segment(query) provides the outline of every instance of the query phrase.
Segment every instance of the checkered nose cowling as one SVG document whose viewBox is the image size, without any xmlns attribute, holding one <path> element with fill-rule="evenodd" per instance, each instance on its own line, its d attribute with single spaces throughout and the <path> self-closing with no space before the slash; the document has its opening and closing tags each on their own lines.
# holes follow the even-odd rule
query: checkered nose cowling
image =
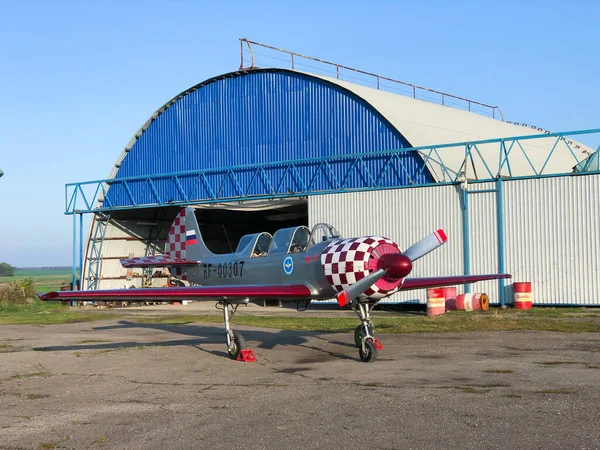
<svg viewBox="0 0 600 450">
<path fill-rule="evenodd" d="M 326 279 L 337 292 L 341 292 L 378 269 L 378 263 L 382 256 L 388 254 L 398 254 L 400 251 L 396 243 L 386 238 L 377 236 L 364 237 L 339 240 L 331 242 L 324 250 L 321 256 L 321 262 Z M 392 279 L 384 276 L 358 297 L 363 300 L 377 301 L 396 292 L 402 283 L 402 279 Z"/>
</svg>

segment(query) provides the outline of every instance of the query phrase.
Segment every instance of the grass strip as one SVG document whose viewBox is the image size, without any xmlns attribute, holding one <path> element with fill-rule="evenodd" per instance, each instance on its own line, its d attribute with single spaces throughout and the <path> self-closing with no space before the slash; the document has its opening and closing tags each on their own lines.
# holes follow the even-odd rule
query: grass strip
<svg viewBox="0 0 600 450">
<path fill-rule="evenodd" d="M 454 311 L 440 316 L 408 315 L 380 315 L 374 317 L 376 332 L 380 334 L 394 333 L 447 332 L 489 331 L 508 331 L 523 330 L 569 332 L 600 332 L 600 324 L 586 318 L 588 314 L 596 318 L 600 315 L 595 311 L 586 313 L 585 317 L 579 316 L 581 309 L 573 308 L 562 311 L 558 308 L 547 309 L 522 311 L 510 310 L 493 310 L 483 313 Z M 143 317 L 128 315 L 126 309 L 120 314 L 90 310 L 73 310 L 59 303 L 49 303 L 37 301 L 31 304 L 15 305 L 0 302 L 0 324 L 58 324 L 104 320 L 113 320 L 126 319 L 139 324 L 180 324 L 199 323 L 222 324 L 222 315 L 157 315 Z M 294 316 L 262 316 L 247 314 L 237 315 L 233 321 L 233 325 L 243 325 L 264 328 L 318 332 L 352 332 L 358 324 L 356 317 L 308 317 L 293 312 Z"/>
<path fill-rule="evenodd" d="M 590 320 L 569 320 L 558 318 L 514 317 L 491 314 L 485 315 L 447 314 L 443 316 L 429 317 L 423 316 L 374 318 L 375 328 L 378 334 L 434 332 L 500 331 L 528 330 L 541 331 L 574 332 L 600 332 L 600 326 Z M 287 330 L 322 332 L 352 332 L 358 324 L 356 318 L 336 318 L 264 316 L 243 315 L 234 317 L 234 324 L 266 328 L 273 328 Z M 134 322 L 142 324 L 170 324 L 213 323 L 217 324 L 222 322 L 221 316 L 211 315 L 170 316 L 172 317 L 157 316 L 133 319 Z"/>
</svg>

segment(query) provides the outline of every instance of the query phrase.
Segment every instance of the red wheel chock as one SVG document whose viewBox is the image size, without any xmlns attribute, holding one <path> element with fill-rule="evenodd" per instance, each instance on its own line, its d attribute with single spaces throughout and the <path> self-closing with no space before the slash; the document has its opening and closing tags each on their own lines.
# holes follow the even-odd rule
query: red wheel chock
<svg viewBox="0 0 600 450">
<path fill-rule="evenodd" d="M 241 349 L 236 359 L 237 361 L 250 362 L 256 362 L 256 358 L 253 352 L 253 350 L 249 349 Z"/>
<path fill-rule="evenodd" d="M 375 338 L 374 337 L 373 342 L 375 346 L 376 350 L 380 351 L 383 350 L 383 346 L 379 339 Z"/>
</svg>

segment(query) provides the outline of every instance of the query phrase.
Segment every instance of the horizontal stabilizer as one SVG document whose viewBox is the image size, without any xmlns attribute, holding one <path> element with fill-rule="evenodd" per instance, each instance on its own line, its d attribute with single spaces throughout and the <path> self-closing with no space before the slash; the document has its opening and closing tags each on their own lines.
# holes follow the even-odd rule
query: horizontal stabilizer
<svg viewBox="0 0 600 450">
<path fill-rule="evenodd" d="M 402 291 L 407 290 L 456 285 L 468 284 L 476 282 L 497 279 L 510 278 L 513 276 L 509 274 L 485 274 L 483 275 L 471 275 L 453 276 L 441 277 L 405 279 L 401 289 Z"/>
<path fill-rule="evenodd" d="M 253 285 L 219 286 L 170 287 L 162 288 L 142 288 L 78 291 L 69 291 L 51 292 L 44 294 L 38 294 L 41 301 L 118 301 L 141 302 L 151 301 L 166 302 L 177 300 L 193 300 L 197 301 L 227 298 L 232 299 L 239 299 L 243 298 L 256 299 L 305 299 L 310 298 L 311 294 L 309 287 L 303 284 L 296 285 Z"/>
<path fill-rule="evenodd" d="M 145 267 L 166 267 L 189 266 L 196 265 L 199 261 L 175 258 L 167 255 L 160 255 L 158 256 L 140 257 L 128 258 L 120 260 L 121 265 L 126 268 Z"/>
</svg>

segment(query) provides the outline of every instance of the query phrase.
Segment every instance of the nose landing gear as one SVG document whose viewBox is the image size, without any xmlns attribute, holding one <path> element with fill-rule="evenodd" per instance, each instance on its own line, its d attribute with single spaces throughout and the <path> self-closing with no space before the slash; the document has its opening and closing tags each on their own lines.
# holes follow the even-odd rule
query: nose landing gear
<svg viewBox="0 0 600 450">
<path fill-rule="evenodd" d="M 352 304 L 354 310 L 361 322 L 361 324 L 355 329 L 354 336 L 355 343 L 359 350 L 359 356 L 362 362 L 373 362 L 377 357 L 378 351 L 383 349 L 383 346 L 379 340 L 373 336 L 373 323 L 370 317 L 370 311 L 373 307 L 368 303 L 356 301 Z"/>
</svg>

